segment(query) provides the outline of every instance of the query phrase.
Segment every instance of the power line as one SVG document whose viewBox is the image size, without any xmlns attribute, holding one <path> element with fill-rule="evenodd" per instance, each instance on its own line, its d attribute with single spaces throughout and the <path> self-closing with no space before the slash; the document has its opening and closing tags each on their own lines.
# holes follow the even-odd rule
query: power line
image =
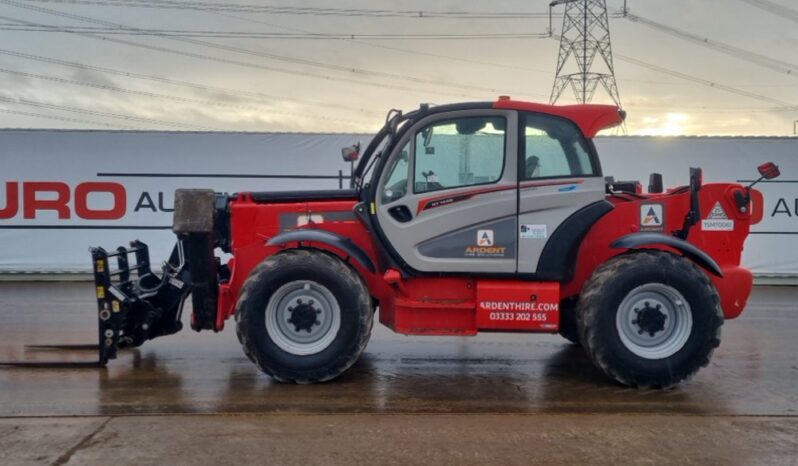
<svg viewBox="0 0 798 466">
<path fill-rule="evenodd" d="M 208 100 L 203 100 L 167 94 L 158 93 L 129 89 L 103 84 L 64 78 L 48 75 L 44 75 L 0 68 L 0 73 L 11 75 L 36 79 L 103 90 L 126 94 L 185 103 L 225 107 L 237 109 L 256 111 L 263 111 L 263 109 L 257 107 L 240 105 Z M 267 110 L 263 112 L 270 115 L 291 116 L 303 118 L 314 119 L 338 122 L 345 122 L 357 124 L 361 124 L 363 122 L 337 117 L 328 117 L 309 114 L 300 114 L 288 112 Z"/>
<path fill-rule="evenodd" d="M 169 121 L 129 115 L 85 109 L 71 106 L 65 106 L 52 104 L 44 102 L 25 99 L 20 98 L 16 99 L 0 96 L 0 102 L 23 105 L 82 114 L 105 117 L 137 122 L 154 124 L 162 126 L 204 130 L 221 131 L 221 129 L 197 125 Z"/>
<path fill-rule="evenodd" d="M 450 82 L 445 82 L 422 78 L 319 62 L 311 60 L 284 56 L 184 37 L 164 37 L 162 38 L 225 51 L 238 53 L 291 63 L 348 73 L 360 74 L 370 76 L 457 89 L 504 94 L 527 94 L 523 92 L 516 92 Z M 390 87 L 400 90 L 418 92 L 418 89 L 400 88 L 398 86 L 311 73 L 255 64 L 250 62 L 242 62 L 230 59 L 225 59 L 176 50 L 158 46 L 154 46 L 93 34 L 74 32 L 78 35 L 155 50 L 223 62 L 264 69 L 270 71 L 323 79 L 342 81 L 383 88 Z M 41 7 L 25 5 L 15 1 L 5 0 L 0 0 L 1 3 L 42 13 L 110 27 L 136 29 L 126 25 L 97 19 L 81 15 L 77 15 Z M 38 23 L 0 16 L 0 18 L 22 24 L 42 26 Z"/>
<path fill-rule="evenodd" d="M 357 38 L 343 43 L 357 45 L 385 50 L 394 51 L 406 54 L 429 57 L 439 59 L 456 62 L 482 65 L 519 71 L 525 71 L 550 75 L 552 71 L 511 64 L 491 62 L 437 53 L 426 51 L 422 51 L 394 46 L 390 46 L 383 43 L 375 43 L 367 42 Z M 264 25 L 283 30 L 304 33 L 311 33 L 311 31 L 293 27 L 288 27 L 260 20 L 250 17 L 244 17 L 218 12 L 208 12 L 214 15 L 246 22 Z M 532 96 L 546 97 L 541 94 L 526 94 Z"/>
<path fill-rule="evenodd" d="M 750 5 L 771 13 L 777 16 L 793 21 L 798 22 L 798 10 L 793 9 L 768 0 L 740 0 Z"/>
<path fill-rule="evenodd" d="M 727 86 L 683 73 L 675 71 L 628 57 L 616 54 L 616 58 L 658 72 L 678 78 L 706 86 L 716 88 L 742 96 L 778 105 L 783 107 L 791 105 L 784 102 L 764 96 Z M 187 56 L 221 62 L 269 70 L 274 71 L 271 67 L 207 56 L 160 47 L 151 46 L 117 39 L 107 38 L 84 34 L 84 36 L 96 39 L 122 43 L 123 44 Z M 67 14 L 46 9 L 41 9 L 52 14 L 63 15 Z M 27 7 L 15 4 L 17 2 L 1 2 L 30 9 L 36 7 Z M 37 24 L 14 19 L 10 19 L 18 23 Z M 326 79 L 323 75 L 317 75 L 314 77 Z M 100 21 L 90 18 L 86 19 L 93 21 Z M 380 87 L 390 87 L 385 84 Z M 290 73 L 298 73 L 291 70 Z M 362 82 L 356 82 L 360 84 L 366 84 Z"/>
<path fill-rule="evenodd" d="M 365 109 L 332 103 L 318 102 L 273 95 L 258 92 L 215 86 L 188 81 L 161 77 L 157 76 L 90 65 L 86 64 L 8 50 L 0 49 L 0 54 L 23 59 L 78 69 L 93 71 L 106 74 L 155 82 L 199 90 L 209 93 L 221 93 L 233 97 L 239 96 L 257 99 L 263 101 L 283 100 L 300 104 L 333 108 L 374 115 L 381 115 L 380 113 Z"/>
<path fill-rule="evenodd" d="M 27 0 L 42 3 L 54 3 L 80 5 L 121 7 L 130 8 L 149 8 L 204 11 L 216 11 L 294 15 L 361 17 L 406 18 L 471 19 L 544 19 L 550 16 L 545 12 L 530 12 L 520 11 L 499 13 L 494 12 L 413 10 L 343 8 L 311 7 L 299 7 L 268 5 L 185 1 L 151 0 L 130 0 L 120 1 L 98 0 Z"/>
<path fill-rule="evenodd" d="M 616 59 L 629 63 L 654 71 L 705 86 L 721 90 L 741 96 L 773 104 L 782 107 L 792 107 L 792 104 L 776 99 L 712 81 L 694 76 L 640 60 L 627 56 L 616 53 L 614 55 Z"/>
<path fill-rule="evenodd" d="M 112 123 L 97 122 L 88 120 L 72 118 L 54 115 L 49 115 L 37 113 L 20 111 L 8 109 L 0 109 L 0 113 L 11 114 L 45 119 L 61 121 L 73 123 L 83 124 L 91 126 L 101 126 L 111 128 L 136 130 L 140 128 L 129 126 L 112 124 Z"/>
<path fill-rule="evenodd" d="M 741 89 L 702 78 L 654 64 L 615 52 L 613 52 L 614 58 L 619 61 L 623 61 L 643 68 L 680 79 L 745 97 L 765 102 L 776 105 L 780 107 L 795 107 L 790 103 Z M 557 34 L 552 34 L 552 38 L 559 41 L 562 37 Z"/>
<path fill-rule="evenodd" d="M 638 83 L 654 85 L 673 86 L 690 86 L 690 83 L 674 81 L 660 81 L 645 79 L 627 79 L 620 77 L 617 79 L 626 83 Z M 770 88 L 786 88 L 795 89 L 795 84 L 763 84 L 752 82 L 736 82 L 734 83 L 729 83 L 726 85 L 741 87 Z"/>
<path fill-rule="evenodd" d="M 629 104 L 625 107 L 634 109 L 669 110 L 673 112 L 684 111 L 688 111 L 692 113 L 726 114 L 732 112 L 759 113 L 772 113 L 793 112 L 798 110 L 798 106 L 782 107 L 724 107 L 702 106 L 685 106 L 677 104 L 670 105 L 634 104 Z"/>
<path fill-rule="evenodd" d="M 453 61 L 511 69 L 549 74 L 549 71 L 514 65 L 510 65 L 458 57 L 453 56 L 413 50 L 381 44 L 371 43 L 356 39 L 347 43 L 383 49 L 421 56 L 426 56 Z M 687 81 L 683 84 L 698 84 L 716 87 L 715 83 L 707 80 L 661 67 L 656 67 L 655 71 Z M 297 28 L 274 24 L 250 17 L 244 17 L 218 12 L 211 12 L 211 14 L 242 21 L 260 24 L 280 29 L 305 33 L 309 33 L 309 31 Z M 610 18 L 620 18 L 629 12 L 609 13 Z M 651 80 L 621 79 L 625 82 L 632 82 L 651 83 Z M 784 85 L 768 86 L 757 83 L 749 86 L 764 87 L 785 87 Z M 656 84 L 676 85 L 680 82 L 657 82 Z M 553 38 L 560 40 L 560 35 L 552 34 Z M 562 17 L 563 15 L 554 14 L 553 17 Z M 727 87 L 733 87 L 727 84 L 722 91 Z M 624 57 L 619 57 L 622 61 Z M 687 77 L 694 79 L 685 79 Z M 669 74 L 671 72 L 676 74 Z"/>
<path fill-rule="evenodd" d="M 646 18 L 631 14 L 627 14 L 627 18 L 631 21 L 659 31 L 680 39 L 686 40 L 694 43 L 717 51 L 738 59 L 742 60 L 780 72 L 798 77 L 798 64 L 788 62 L 780 60 L 718 41 L 704 37 Z"/>
<path fill-rule="evenodd" d="M 84 33 L 70 33 L 76 35 L 106 42 L 115 43 L 139 48 L 147 50 L 160 52 L 197 59 L 261 70 L 295 76 L 332 81 L 344 82 L 385 89 L 386 88 L 403 91 L 420 92 L 418 88 L 411 88 L 390 84 L 358 80 L 354 79 L 293 70 L 244 61 L 179 50 L 161 46 L 152 45 L 104 36 Z M 0 19 L 4 19 L 24 23 L 30 22 L 1 16 Z M 443 94 L 460 96 L 464 95 L 443 91 L 438 92 Z"/>
<path fill-rule="evenodd" d="M 658 66 L 649 64 L 644 64 L 645 62 L 628 57 L 620 56 L 621 60 L 628 59 L 629 62 L 640 66 L 646 66 L 655 71 L 687 81 L 694 84 L 699 84 L 735 93 L 742 96 L 772 102 L 767 100 L 769 98 L 740 89 L 736 89 L 731 86 L 721 84 L 708 80 Z M 355 39 L 354 43 L 366 46 L 382 48 L 407 53 L 466 62 L 483 65 L 514 68 L 521 70 L 549 73 L 546 71 L 500 64 L 436 54 L 386 46 L 382 44 L 372 44 Z M 227 14 L 219 13 L 215 13 L 222 16 L 235 19 L 263 24 L 284 29 L 289 29 L 283 27 L 250 18 L 244 18 Z M 783 101 L 778 111 L 784 111 L 792 108 L 789 104 L 785 107 Z M 623 80 L 626 82 L 641 81 L 639 82 L 649 82 L 641 80 Z M 300 29 L 290 28 L 290 30 L 305 32 Z M 559 35 L 555 37 L 559 39 Z"/>
<path fill-rule="evenodd" d="M 55 25 L 26 26 L 11 25 L 0 25 L 1 31 L 33 32 L 80 33 L 96 33 L 118 35 L 173 37 L 228 38 L 243 39 L 314 40 L 353 40 L 357 39 L 374 40 L 497 40 L 535 39 L 547 38 L 549 33 L 476 33 L 464 34 L 418 33 L 406 34 L 392 33 L 370 34 L 314 33 L 284 33 L 237 31 L 199 30 L 149 29 L 108 27 L 59 26 Z"/>
</svg>

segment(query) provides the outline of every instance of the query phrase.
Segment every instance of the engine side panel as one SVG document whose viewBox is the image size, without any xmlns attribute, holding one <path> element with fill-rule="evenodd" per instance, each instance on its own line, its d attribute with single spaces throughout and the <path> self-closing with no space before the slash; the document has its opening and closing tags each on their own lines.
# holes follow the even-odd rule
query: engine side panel
<svg viewBox="0 0 798 466">
<path fill-rule="evenodd" d="M 751 291 L 752 277 L 750 271 L 740 266 L 743 244 L 749 232 L 751 223 L 750 209 L 746 212 L 740 212 L 734 202 L 734 191 L 742 189 L 738 184 L 706 184 L 700 191 L 701 214 L 699 222 L 691 228 L 687 241 L 709 255 L 721 267 L 723 278 L 707 272 L 720 293 L 725 317 L 729 319 L 739 316 L 746 304 Z M 585 238 L 579 252 L 574 279 L 562 285 L 562 298 L 578 295 L 596 268 L 614 256 L 629 250 L 613 249 L 610 244 L 624 236 L 639 232 L 658 232 L 669 235 L 683 227 L 685 217 L 690 207 L 689 191 L 678 190 L 670 193 L 642 198 L 635 196 L 612 196 L 608 199 L 615 204 L 615 209 L 597 222 Z M 663 245 L 645 247 L 670 251 L 682 255 L 679 251 Z"/>
<path fill-rule="evenodd" d="M 376 249 L 371 235 L 353 212 L 358 199 L 300 202 L 261 203 L 245 192 L 231 203 L 231 249 L 234 257 L 227 263 L 232 272 L 228 282 L 220 284 L 219 310 L 217 316 L 217 329 L 222 329 L 225 320 L 233 314 L 244 283 L 254 268 L 265 259 L 287 248 L 300 246 L 299 241 L 271 246 L 267 242 L 281 233 L 305 229 L 327 231 L 347 239 L 367 256 L 372 264 L 378 263 Z M 302 241 L 301 246 L 329 251 L 345 260 L 360 273 L 375 296 L 380 295 L 386 286 L 383 280 L 377 279 L 378 275 L 369 270 L 368 264 L 355 260 L 349 260 L 350 254 L 326 242 Z"/>
</svg>

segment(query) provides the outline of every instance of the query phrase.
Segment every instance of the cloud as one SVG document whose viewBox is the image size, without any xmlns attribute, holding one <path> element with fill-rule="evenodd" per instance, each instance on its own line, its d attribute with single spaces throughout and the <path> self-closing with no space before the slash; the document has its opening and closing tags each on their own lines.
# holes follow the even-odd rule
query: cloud
<svg viewBox="0 0 798 466">
<path fill-rule="evenodd" d="M 690 114 L 670 112 L 660 116 L 647 116 L 642 118 L 643 127 L 634 129 L 632 133 L 636 135 L 663 136 L 668 136 L 688 134 L 689 122 L 691 119 Z"/>
<path fill-rule="evenodd" d="M 0 75 L 2 86 L 28 98 L 146 117 L 234 129 L 296 131 L 369 131 L 382 122 L 382 114 L 390 108 L 414 109 L 422 102 L 444 103 L 467 100 L 494 100 L 500 93 L 540 101 L 548 100 L 557 59 L 557 41 L 548 39 L 509 41 L 263 41 L 212 39 L 206 41 L 299 59 L 377 72 L 361 73 L 315 67 L 152 37 L 124 37 L 128 41 L 145 44 L 154 48 L 135 47 L 73 35 L 0 31 L 4 49 L 177 80 L 189 81 L 209 87 L 236 89 L 273 95 L 277 99 L 260 99 L 251 95 L 208 91 L 103 74 L 86 69 L 74 70 L 48 65 L 46 74 L 103 85 L 179 96 L 226 105 L 168 101 L 151 97 L 90 89 L 59 83 Z M 621 97 L 629 113 L 627 124 L 630 132 L 705 134 L 791 134 L 796 113 L 763 113 L 769 103 L 663 74 L 619 59 L 616 68 Z M 165 9 L 111 8 L 96 6 L 85 10 L 87 16 L 138 27 L 170 29 L 247 30 L 376 33 L 485 33 L 546 30 L 546 19 L 497 21 L 326 17 L 306 15 L 216 14 Z M 798 104 L 798 90 L 794 78 L 708 49 L 614 17 L 610 22 L 614 50 L 621 54 L 716 83 L 730 85 L 789 103 Z M 673 26 L 699 31 L 701 35 L 789 61 L 798 42 L 798 29 L 769 13 L 740 4 L 735 8 L 720 8 L 713 2 L 690 0 L 653 1 L 634 1 L 635 13 Z M 493 4 L 464 7 L 455 0 L 400 0 L 391 9 L 518 11 L 516 2 L 501 0 Z M 3 56 L 9 69 L 29 69 L 31 62 Z M 366 0 L 346 0 L 347 8 L 378 8 Z M 283 98 L 338 105 L 332 106 L 288 103 Z M 179 50 L 195 56 L 158 52 L 157 47 Z M 372 116 L 352 110 L 353 106 L 381 114 Z M 297 5 L 318 5 L 318 1 L 294 0 Z M 564 94 L 561 104 L 574 102 L 571 92 Z M 410 80 L 388 79 L 385 74 L 407 76 Z M 36 21 L 55 21 L 48 16 L 37 15 Z M 594 102 L 607 101 L 601 89 Z M 541 4 L 529 11 L 545 11 L 545 4 Z M 255 67 L 232 64 L 250 61 Z M 446 85 L 432 84 L 428 81 L 443 81 Z M 14 125 L 11 116 L 3 124 Z M 293 70 L 281 74 L 273 69 Z M 464 90 L 459 84 L 475 86 Z"/>
</svg>

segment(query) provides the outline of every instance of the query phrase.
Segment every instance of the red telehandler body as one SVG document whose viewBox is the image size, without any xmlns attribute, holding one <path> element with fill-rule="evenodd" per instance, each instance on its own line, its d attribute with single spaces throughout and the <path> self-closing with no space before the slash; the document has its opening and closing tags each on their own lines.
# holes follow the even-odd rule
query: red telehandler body
<svg viewBox="0 0 798 466">
<path fill-rule="evenodd" d="M 703 184 L 701 170 L 692 167 L 688 185 L 665 190 L 657 173 L 644 194 L 639 182 L 618 182 L 604 177 L 592 139 L 600 130 L 621 124 L 625 115 L 615 107 L 598 105 L 548 106 L 500 98 L 497 102 L 426 106 L 406 114 L 391 110 L 384 126 L 360 157 L 358 145 L 343 150 L 345 161 L 360 159 L 352 175 L 352 189 L 328 191 L 214 193 L 206 190 L 177 190 L 174 229 L 179 241 L 160 275 L 151 272 L 146 245 L 138 242 L 111 252 L 98 248 L 92 250 L 99 308 L 101 363 L 115 357 L 117 348 L 135 347 L 150 339 L 180 331 L 183 302 L 192 296 L 192 329 L 220 331 L 232 317 L 245 353 L 262 371 L 282 381 L 305 383 L 331 380 L 352 366 L 367 345 L 375 313 L 381 322 L 398 333 L 420 335 L 470 335 L 493 331 L 557 333 L 581 346 L 602 371 L 620 383 L 635 386 L 669 387 L 686 379 L 707 363 L 720 341 L 721 323 L 741 315 L 752 288 L 752 273 L 740 265 L 743 246 L 751 225 L 761 220 L 763 201 L 760 192 L 735 183 Z M 778 177 L 778 167 L 768 163 L 759 167 L 763 180 Z M 233 256 L 222 264 L 220 251 Z"/>
</svg>

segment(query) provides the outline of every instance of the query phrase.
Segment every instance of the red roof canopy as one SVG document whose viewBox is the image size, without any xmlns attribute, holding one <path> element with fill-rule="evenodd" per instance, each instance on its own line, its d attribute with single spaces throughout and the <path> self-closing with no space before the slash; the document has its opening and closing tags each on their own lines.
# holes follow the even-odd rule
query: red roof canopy
<svg viewBox="0 0 798 466">
<path fill-rule="evenodd" d="M 508 98 L 500 98 L 494 103 L 494 108 L 536 112 L 563 117 L 573 121 L 581 130 L 587 138 L 593 138 L 600 131 L 621 124 L 624 120 L 624 116 L 618 107 L 611 105 L 588 104 L 559 106 L 512 100 Z"/>
</svg>

